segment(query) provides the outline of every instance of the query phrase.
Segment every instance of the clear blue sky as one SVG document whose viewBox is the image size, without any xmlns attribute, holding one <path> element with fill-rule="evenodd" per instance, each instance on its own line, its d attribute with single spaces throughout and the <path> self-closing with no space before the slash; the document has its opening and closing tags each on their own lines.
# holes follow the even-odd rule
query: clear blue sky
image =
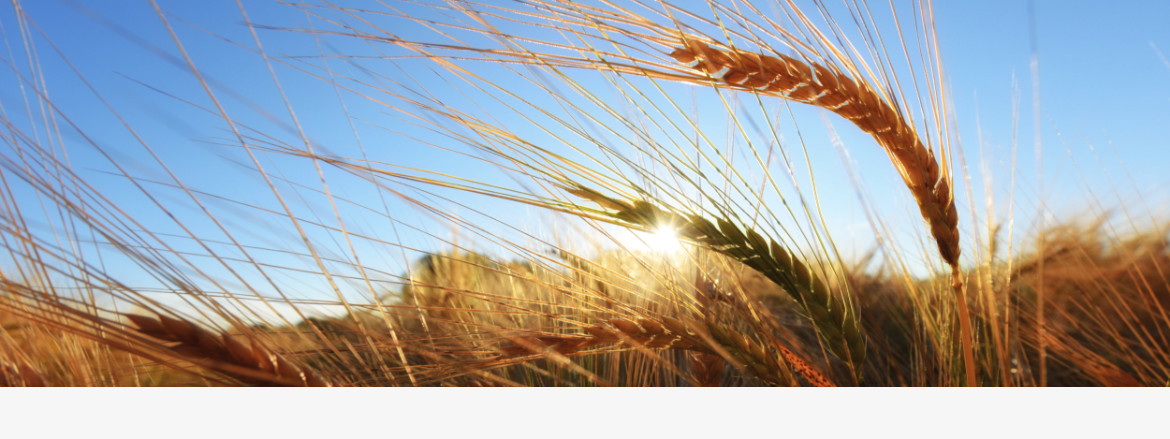
<svg viewBox="0 0 1170 439">
<path fill-rule="evenodd" d="M 1128 206 L 1130 215 L 1169 214 L 1170 179 L 1164 170 L 1170 156 L 1170 62 L 1169 2 L 1092 2 L 1036 1 L 1031 22 L 1028 1 L 945 1 L 935 5 L 936 24 L 964 155 L 973 177 L 977 209 L 983 216 L 983 178 L 993 176 L 1001 219 L 1011 190 L 1015 192 L 1017 227 L 1027 228 L 1041 197 L 1058 218 L 1094 212 L 1094 195 L 1106 210 Z M 151 190 L 166 209 L 210 242 L 227 239 L 179 189 L 149 183 L 171 181 L 167 173 L 111 114 L 45 40 L 42 31 L 189 188 L 204 193 L 199 196 L 261 263 L 314 269 L 312 258 L 267 250 L 305 251 L 281 207 L 222 119 L 195 107 L 212 104 L 186 67 L 165 27 L 147 2 L 113 2 L 40 0 L 22 2 L 51 100 L 92 139 Z M 377 104 L 343 93 L 344 107 L 330 84 L 280 65 L 276 71 L 307 134 L 318 151 L 452 173 L 484 181 L 507 182 L 499 172 L 411 139 L 428 135 Z M 255 47 L 234 1 L 160 1 L 179 37 L 233 118 L 301 148 L 288 113 L 261 57 L 232 43 Z M 363 266 L 397 275 L 417 253 L 388 243 L 430 252 L 446 244 L 408 227 L 413 225 L 446 240 L 469 230 L 444 224 L 353 177 L 331 169 L 325 173 L 333 195 L 355 201 L 338 205 L 348 231 L 368 237 L 353 241 Z M 881 216 L 895 224 L 896 233 L 921 234 L 924 229 L 884 153 L 840 118 L 830 117 Z M 182 235 L 182 230 L 122 177 L 81 135 L 58 120 L 73 170 L 155 233 Z M 865 251 L 873 239 L 836 148 L 809 150 L 831 231 L 849 253 Z M 6 44 L 0 76 L 0 99 L 7 119 L 18 129 L 47 138 L 37 108 L 31 123 L 24 99 L 30 90 L 13 71 L 30 78 L 21 27 L 10 5 L 0 12 Z M 314 167 L 308 161 L 265 154 L 260 161 L 276 183 L 292 210 L 302 219 L 337 226 Z M 500 224 L 479 223 L 485 233 L 506 238 L 524 238 L 506 224 L 550 238 L 560 232 L 535 210 L 464 194 L 456 196 L 462 207 L 433 198 L 431 202 L 448 212 L 500 219 Z M 429 90 L 455 105 L 467 91 L 449 87 L 419 59 L 379 64 L 382 70 L 363 73 L 339 59 L 329 59 L 334 72 L 393 88 L 395 80 Z M 375 54 L 377 49 L 356 41 L 325 40 L 331 45 L 319 48 L 310 34 L 260 29 L 260 36 L 269 54 L 315 57 L 322 53 Z M 244 1 L 253 22 L 273 26 L 329 28 L 328 23 L 310 19 L 300 10 L 266 1 Z M 1030 61 L 1035 47 L 1038 56 L 1044 181 L 1038 195 Z M 354 254 L 340 235 L 305 224 L 323 257 L 353 262 Z M 330 298 L 323 281 L 285 272 L 277 282 L 305 297 Z M 821 113 L 811 110 L 797 116 L 808 145 L 830 145 Z M 103 263 L 132 282 L 149 282 L 105 248 Z M 202 255 L 190 259 L 214 276 L 232 278 Z M 165 238 L 177 249 L 205 255 L 207 251 L 182 238 Z M 1018 125 L 1015 187 L 1011 187 L 1013 124 Z M 394 28 L 406 38 L 432 38 L 416 27 Z M 242 258 L 230 245 L 212 244 L 221 257 Z M 960 193 L 960 215 L 969 231 L 968 196 Z M 266 282 L 244 267 L 242 277 L 260 290 Z M 50 213 L 25 212 L 36 222 L 56 222 Z M 359 275 L 343 263 L 329 263 L 339 274 Z M 464 236 L 458 241 L 488 248 L 491 244 Z M 957 186 L 964 192 L 963 172 L 956 166 Z M 1013 97 L 1018 94 L 1020 115 L 1013 115 Z M 238 287 L 244 280 L 227 280 L 224 287 Z M 471 215 L 471 209 L 487 210 L 487 217 Z M 37 202 L 26 192 L 22 200 L 32 206 Z M 6 157 L 14 154 L 10 142 L 3 146 Z M 321 66 L 321 59 L 304 59 L 308 65 Z"/>
</svg>

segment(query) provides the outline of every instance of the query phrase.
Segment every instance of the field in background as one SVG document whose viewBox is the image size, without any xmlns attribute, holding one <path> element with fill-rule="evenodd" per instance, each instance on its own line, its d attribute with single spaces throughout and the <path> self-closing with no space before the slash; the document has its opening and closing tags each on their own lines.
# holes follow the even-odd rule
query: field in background
<svg viewBox="0 0 1170 439">
<path fill-rule="evenodd" d="M 142 4 L 119 15 L 71 3 L 56 12 L 17 2 L 6 14 L 2 106 L 0 357 L 0 386 L 762 386 L 1163 386 L 1170 383 L 1170 262 L 1165 231 L 1164 184 L 1142 166 L 1121 174 L 1101 157 L 1132 158 L 1128 145 L 1099 146 L 1085 135 L 1090 154 L 1052 165 L 1050 156 L 1074 155 L 1064 132 L 1043 140 L 1050 124 L 1037 100 L 1038 65 L 1031 64 L 1030 102 L 1017 87 L 991 115 L 955 106 L 948 55 L 927 2 L 888 5 L 742 2 L 685 5 L 651 2 L 577 4 L 536 0 L 498 6 L 466 2 L 382 4 L 376 10 L 320 4 Z M 1123 111 L 1151 117 L 1135 95 L 1134 109 L 1093 108 L 1103 123 Z M 1138 157 L 1160 162 L 1161 145 L 1148 145 Z"/>
</svg>

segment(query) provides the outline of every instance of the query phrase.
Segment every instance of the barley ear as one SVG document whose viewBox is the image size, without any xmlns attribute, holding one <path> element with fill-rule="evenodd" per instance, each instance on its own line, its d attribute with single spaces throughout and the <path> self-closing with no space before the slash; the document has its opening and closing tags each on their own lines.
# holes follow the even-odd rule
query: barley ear
<svg viewBox="0 0 1170 439">
<path fill-rule="evenodd" d="M 216 334 L 185 320 L 159 315 L 157 319 L 143 315 L 123 314 L 137 328 L 139 333 L 161 340 L 178 344 L 167 348 L 171 353 L 193 363 L 251 385 L 269 386 L 273 385 L 325 387 L 331 385 L 310 371 L 301 368 L 260 345 L 255 339 L 249 348 L 233 336 L 226 333 Z"/>
<path fill-rule="evenodd" d="M 836 356 L 858 368 L 865 360 L 865 338 L 856 314 L 849 311 L 844 301 L 830 291 L 828 287 L 813 271 L 779 244 L 750 229 L 742 229 L 726 219 L 718 219 L 716 224 L 698 214 L 686 217 L 665 211 L 645 201 L 626 202 L 609 198 L 595 191 L 582 189 L 576 193 L 589 193 L 589 199 L 603 206 L 629 206 L 624 209 L 610 212 L 612 217 L 638 227 L 649 228 L 664 223 L 679 225 L 680 235 L 712 250 L 737 260 L 760 273 L 789 292 L 814 324 Z"/>
<path fill-rule="evenodd" d="M 756 92 L 824 108 L 845 118 L 873 137 L 888 154 L 919 206 L 921 215 L 928 223 L 942 257 L 950 266 L 957 266 L 960 251 L 957 213 L 949 176 L 943 173 L 933 151 L 922 142 L 915 129 L 892 103 L 865 81 L 856 81 L 837 69 L 783 55 L 763 55 L 740 50 L 723 50 L 692 38 L 683 38 L 683 47 L 669 54 L 678 62 L 693 66 L 694 70 L 712 80 L 721 87 Z"/>
</svg>

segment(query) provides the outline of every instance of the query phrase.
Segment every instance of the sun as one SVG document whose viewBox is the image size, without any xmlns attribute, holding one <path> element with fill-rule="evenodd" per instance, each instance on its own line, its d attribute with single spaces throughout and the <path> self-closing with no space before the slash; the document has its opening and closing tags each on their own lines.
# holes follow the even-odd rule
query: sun
<svg viewBox="0 0 1170 439">
<path fill-rule="evenodd" d="M 664 255 L 674 255 L 679 253 L 684 249 L 677 228 L 670 225 L 660 225 L 642 237 L 646 245 L 651 251 Z"/>
</svg>

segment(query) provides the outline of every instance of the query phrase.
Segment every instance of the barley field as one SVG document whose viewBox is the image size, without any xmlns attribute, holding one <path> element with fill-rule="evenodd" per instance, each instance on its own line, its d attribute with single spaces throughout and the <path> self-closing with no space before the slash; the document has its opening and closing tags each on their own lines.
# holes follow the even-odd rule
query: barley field
<svg viewBox="0 0 1170 439">
<path fill-rule="evenodd" d="M 797 1 L 395 1 L 340 4 L 324 1 L 104 2 L 12 0 L 0 17 L 4 37 L 0 126 L 0 386 L 103 387 L 323 386 L 328 387 L 858 387 L 1164 387 L 1170 383 L 1170 251 L 1167 244 L 1170 89 L 1170 33 L 1157 23 L 1170 9 L 1153 1 L 1098 14 L 1091 4 L 1001 2 L 990 5 Z"/>
</svg>

